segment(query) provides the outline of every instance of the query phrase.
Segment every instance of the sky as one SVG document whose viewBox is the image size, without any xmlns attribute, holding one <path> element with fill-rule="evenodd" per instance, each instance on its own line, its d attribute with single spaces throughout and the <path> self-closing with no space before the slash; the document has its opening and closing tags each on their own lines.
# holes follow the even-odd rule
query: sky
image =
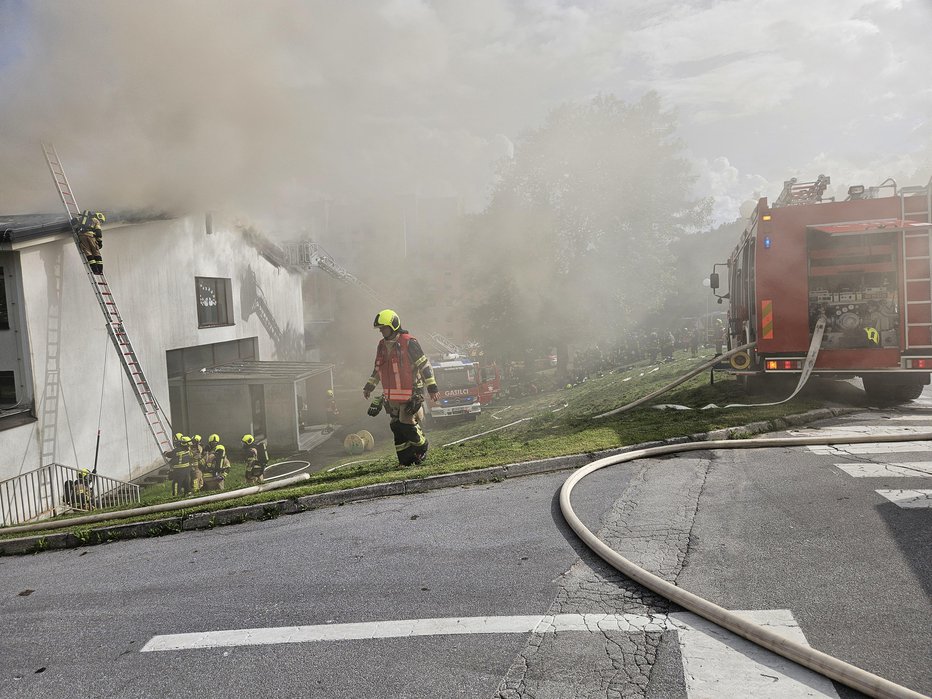
<svg viewBox="0 0 932 699">
<path fill-rule="evenodd" d="M 224 208 L 234 205 L 298 215 L 315 200 L 407 196 L 460 196 L 466 211 L 480 211 L 488 201 L 497 162 L 512 155 L 514 144 L 559 104 L 609 94 L 630 102 L 653 90 L 678 117 L 679 134 L 697 176 L 696 197 L 713 197 L 713 224 L 736 220 L 743 203 L 758 196 L 777 197 L 785 179 L 831 175 L 835 194 L 843 196 L 848 184 L 877 184 L 891 176 L 901 184 L 925 184 L 932 176 L 932 41 L 932 0 L 539 0 L 266 0 L 261 3 L 244 0 L 0 0 L 0 212 L 54 211 L 58 205 L 38 141 L 54 142 L 82 207 Z"/>
</svg>

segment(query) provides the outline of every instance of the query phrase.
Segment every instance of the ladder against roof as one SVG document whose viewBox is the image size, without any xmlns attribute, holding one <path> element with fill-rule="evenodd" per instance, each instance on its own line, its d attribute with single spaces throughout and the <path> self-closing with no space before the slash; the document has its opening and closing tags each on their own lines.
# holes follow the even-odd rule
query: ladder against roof
<svg viewBox="0 0 932 699">
<path fill-rule="evenodd" d="M 168 420 L 158 403 L 146 378 L 130 339 L 105 274 L 94 274 L 80 249 L 78 228 L 76 222 L 81 212 L 54 147 L 44 142 L 42 148 L 59 195 L 71 221 L 73 237 L 88 278 L 106 322 L 108 333 L 120 359 L 125 373 L 141 408 L 150 431 L 162 454 L 173 449 Z"/>
<path fill-rule="evenodd" d="M 902 256 L 904 263 L 905 302 L 904 306 L 905 328 L 905 349 L 932 349 L 932 226 L 926 225 L 903 230 Z M 926 186 L 904 187 L 899 190 L 901 219 L 919 224 L 932 224 L 932 179 Z"/>
</svg>

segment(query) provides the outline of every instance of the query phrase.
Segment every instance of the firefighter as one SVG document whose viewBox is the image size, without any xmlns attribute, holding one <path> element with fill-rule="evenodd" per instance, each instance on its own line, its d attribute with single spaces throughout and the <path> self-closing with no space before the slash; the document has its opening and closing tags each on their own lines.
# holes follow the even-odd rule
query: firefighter
<svg viewBox="0 0 932 699">
<path fill-rule="evenodd" d="M 106 219 L 104 213 L 85 210 L 81 215 L 72 219 L 72 224 L 78 235 L 79 247 L 93 274 L 99 275 L 103 273 L 103 264 L 100 252 L 103 243 L 101 225 Z"/>
<path fill-rule="evenodd" d="M 171 493 L 173 497 L 186 494 L 193 489 L 192 474 L 191 438 L 183 435 L 179 440 L 170 462 L 170 469 Z"/>
<path fill-rule="evenodd" d="M 430 364 L 417 340 L 401 327 L 400 319 L 394 311 L 387 309 L 377 314 L 372 325 L 383 334 L 378 344 L 373 372 L 363 388 L 363 396 L 368 399 L 378 384 L 382 383 L 384 400 L 380 404 L 388 413 L 398 461 L 403 467 L 422 463 L 426 457 L 428 442 L 420 424 L 423 419 L 424 386 L 435 401 L 439 392 Z M 374 400 L 369 414 L 378 414 Z"/>
<path fill-rule="evenodd" d="M 190 447 L 192 467 L 192 488 L 194 492 L 198 492 L 203 486 L 204 482 L 204 475 L 203 471 L 206 461 L 206 452 L 203 444 L 201 435 L 196 434 L 192 437 Z"/>
<path fill-rule="evenodd" d="M 260 481 L 264 469 L 255 440 L 254 436 L 250 434 L 245 434 L 242 440 L 244 461 L 246 466 L 245 475 L 247 484 L 255 484 Z"/>
<path fill-rule="evenodd" d="M 203 486 L 204 490 L 223 490 L 225 485 L 225 480 L 230 469 L 230 463 L 226 455 L 225 447 L 219 443 L 219 436 L 215 435 L 210 435 L 218 439 L 213 443 L 209 440 L 209 449 L 206 455 L 204 470 L 204 482 Z"/>
</svg>

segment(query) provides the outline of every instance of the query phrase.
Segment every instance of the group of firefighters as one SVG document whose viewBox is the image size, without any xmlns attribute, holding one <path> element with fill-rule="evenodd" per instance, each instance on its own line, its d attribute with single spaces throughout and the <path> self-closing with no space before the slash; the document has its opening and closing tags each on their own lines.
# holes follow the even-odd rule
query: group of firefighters
<svg viewBox="0 0 932 699">
<path fill-rule="evenodd" d="M 169 457 L 171 492 L 173 496 L 184 495 L 201 491 L 223 490 L 231 467 L 225 448 L 220 442 L 220 436 L 216 433 L 209 435 L 206 445 L 202 443 L 201 435 L 187 436 L 179 432 L 174 435 L 174 448 Z M 268 459 L 263 444 L 257 443 L 252 434 L 246 434 L 243 438 L 243 457 L 246 467 L 246 483 L 251 484 L 259 482 Z"/>
</svg>

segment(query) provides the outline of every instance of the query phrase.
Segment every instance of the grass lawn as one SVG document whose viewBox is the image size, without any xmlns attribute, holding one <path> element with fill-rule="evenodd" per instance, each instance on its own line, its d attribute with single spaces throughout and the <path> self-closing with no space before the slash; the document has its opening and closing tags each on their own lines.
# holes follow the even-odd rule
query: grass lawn
<svg viewBox="0 0 932 699">
<path fill-rule="evenodd" d="M 533 396 L 487 406 L 476 421 L 432 422 L 426 427 L 431 445 L 427 462 L 419 467 L 399 469 L 392 444 L 384 442 L 362 455 L 333 457 L 301 485 L 164 514 L 202 512 L 366 485 L 580 453 L 592 452 L 661 439 L 693 434 L 801 413 L 825 406 L 827 395 L 825 388 L 809 387 L 787 404 L 775 406 L 700 409 L 710 404 L 751 403 L 783 399 L 790 391 L 775 397 L 747 396 L 733 377 L 716 373 L 715 384 L 710 386 L 708 373 L 702 373 L 657 399 L 653 403 L 677 404 L 696 408 L 692 410 L 660 410 L 647 405 L 600 420 L 593 417 L 657 390 L 711 357 L 693 358 L 678 352 L 673 360 L 656 366 L 644 361 L 630 368 L 608 372 L 571 387 L 545 391 Z M 171 501 L 168 482 L 143 488 L 140 505 L 151 505 Z M 849 384 L 831 384 L 840 387 L 828 400 L 860 404 L 864 395 Z M 227 491 L 245 487 L 244 464 L 234 463 L 226 483 Z M 492 433 L 453 445 L 458 440 L 503 427 Z M 75 531 L 65 518 L 61 529 Z M 102 522 L 81 528 L 105 526 Z"/>
</svg>

